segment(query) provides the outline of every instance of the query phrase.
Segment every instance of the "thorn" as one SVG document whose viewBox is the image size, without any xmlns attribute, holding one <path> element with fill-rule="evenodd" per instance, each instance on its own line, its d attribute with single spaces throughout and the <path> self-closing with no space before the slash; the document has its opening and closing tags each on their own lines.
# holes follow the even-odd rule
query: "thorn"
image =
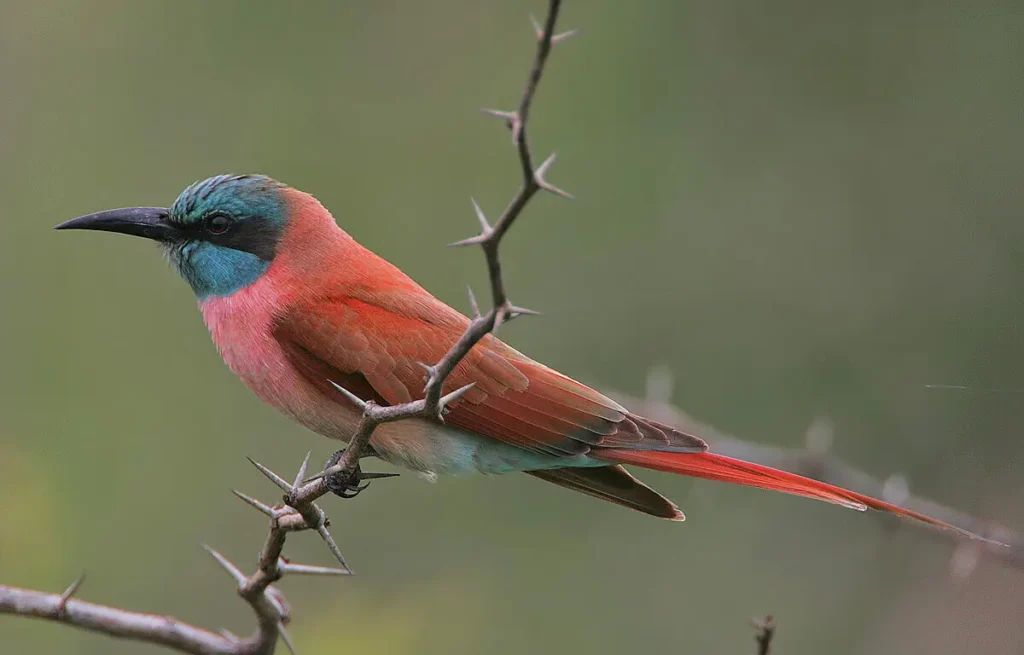
<svg viewBox="0 0 1024 655">
<path fill-rule="evenodd" d="M 507 302 L 493 310 L 495 315 L 493 328 L 491 330 L 491 335 L 497 335 L 500 326 L 506 321 L 508 312 L 507 308 L 508 304 Z"/>
<path fill-rule="evenodd" d="M 481 315 L 478 303 L 472 290 L 468 284 L 467 286 L 467 290 L 474 319 L 478 319 Z"/>
<path fill-rule="evenodd" d="M 556 153 L 552 153 L 536 170 L 534 174 L 534 179 L 537 185 L 542 189 L 566 199 L 573 200 L 574 196 L 563 190 L 555 186 L 550 184 L 545 180 L 545 176 L 548 170 L 553 163 L 556 157 Z"/>
<path fill-rule="evenodd" d="M 428 385 L 430 381 L 436 374 L 436 367 L 417 361 L 416 364 L 424 370 L 426 374 L 424 380 Z"/>
<path fill-rule="evenodd" d="M 221 566 L 226 571 L 231 575 L 240 586 L 244 585 L 247 579 L 245 575 L 231 562 L 218 552 L 207 545 L 203 544 L 203 548 L 209 552 Z"/>
<path fill-rule="evenodd" d="M 247 457 L 248 461 L 254 465 L 254 466 L 277 486 L 284 491 L 292 491 L 292 486 L 286 481 L 269 469 L 251 458 Z"/>
<path fill-rule="evenodd" d="M 286 647 L 292 655 L 297 655 L 297 652 L 288 632 L 285 628 L 283 622 L 279 622 L 277 627 L 281 638 L 284 643 L 285 643 Z"/>
<path fill-rule="evenodd" d="M 268 505 L 235 489 L 231 489 L 232 493 L 245 502 L 267 516 L 273 516 L 273 509 Z"/>
<path fill-rule="evenodd" d="M 331 475 L 341 472 L 342 468 L 339 464 L 335 464 L 312 476 L 303 481 L 305 485 L 325 477 Z"/>
<path fill-rule="evenodd" d="M 359 476 L 360 480 L 364 480 L 385 479 L 389 478 L 400 477 L 399 473 L 366 472 L 365 472 L 361 472 Z"/>
<path fill-rule="evenodd" d="M 474 245 L 479 245 L 485 242 L 489 239 L 489 235 L 485 234 L 482 234 L 471 237 L 447 244 L 450 247 L 462 247 Z"/>
<path fill-rule="evenodd" d="M 329 381 L 331 385 L 335 387 L 340 392 L 351 402 L 364 411 L 367 409 L 367 403 L 343 387 L 332 381 Z"/>
<path fill-rule="evenodd" d="M 504 120 L 510 128 L 516 123 L 519 122 L 519 117 L 517 112 L 513 111 L 508 111 L 486 108 L 482 108 L 481 111 L 486 114 Z"/>
<path fill-rule="evenodd" d="M 492 332 L 495 334 L 500 326 L 522 316 L 538 316 L 543 314 L 539 311 L 514 305 L 507 301 L 497 309 L 495 317 L 495 324 Z"/>
<path fill-rule="evenodd" d="M 311 451 L 308 451 L 302 464 L 296 476 L 295 480 L 293 484 L 293 488 L 300 486 L 305 475 L 311 455 Z"/>
<path fill-rule="evenodd" d="M 551 45 L 569 39 L 580 31 L 577 29 L 572 29 L 552 36 L 550 40 Z M 529 17 L 537 38 L 539 40 L 543 38 L 544 34 L 543 28 L 531 13 Z"/>
<path fill-rule="evenodd" d="M 282 574 L 311 575 L 340 576 L 347 575 L 351 575 L 351 571 L 347 569 L 299 564 L 287 562 L 283 559 L 279 559 L 278 567 Z"/>
<path fill-rule="evenodd" d="M 58 603 L 57 612 L 58 617 L 63 619 L 66 614 L 66 604 L 71 599 L 81 586 L 85 580 L 86 574 L 83 572 L 61 595 Z"/>
<path fill-rule="evenodd" d="M 553 152 L 548 158 L 547 157 L 535 171 L 535 176 L 538 180 L 542 179 L 556 159 L 557 153 Z"/>
<path fill-rule="evenodd" d="M 511 131 L 513 144 L 517 144 L 522 128 L 522 122 L 519 116 L 518 112 L 511 112 L 485 108 L 480 110 L 487 114 L 504 120 L 506 125 Z"/>
<path fill-rule="evenodd" d="M 522 316 L 537 316 L 541 315 L 541 312 L 534 310 L 510 304 L 507 304 L 506 311 L 507 316 L 505 320 L 506 322 Z"/>
<path fill-rule="evenodd" d="M 316 530 L 332 553 L 339 562 L 343 568 L 347 570 L 352 574 L 354 573 L 347 564 L 340 550 L 325 525 L 320 525 Z"/>
<path fill-rule="evenodd" d="M 439 402 L 439 407 L 441 410 L 446 409 L 448 405 L 458 399 L 476 385 L 474 383 L 470 383 L 460 388 L 455 390 L 444 396 L 442 396 Z"/>
<path fill-rule="evenodd" d="M 569 39 L 578 34 L 580 30 L 578 28 L 574 28 L 552 36 L 551 41 L 551 45 L 557 44 Z"/>
<path fill-rule="evenodd" d="M 318 473 L 303 480 L 303 485 L 308 484 L 316 481 L 330 474 L 325 471 L 322 471 Z"/>
<path fill-rule="evenodd" d="M 60 598 L 62 603 L 66 603 L 79 589 L 85 580 L 86 574 L 83 572 L 62 594 Z"/>
<path fill-rule="evenodd" d="M 474 198 L 471 197 L 471 201 L 478 219 L 482 227 L 482 234 L 488 234 L 491 230 L 491 226 L 482 210 Z"/>
<path fill-rule="evenodd" d="M 536 19 L 532 13 L 528 15 L 537 38 L 540 39 L 544 36 L 544 31 L 542 27 Z"/>
</svg>

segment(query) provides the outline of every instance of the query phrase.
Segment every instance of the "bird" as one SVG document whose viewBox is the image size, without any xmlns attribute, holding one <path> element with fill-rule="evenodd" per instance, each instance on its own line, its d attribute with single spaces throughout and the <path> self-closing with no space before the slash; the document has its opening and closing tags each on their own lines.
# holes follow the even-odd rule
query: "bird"
<svg viewBox="0 0 1024 655">
<path fill-rule="evenodd" d="M 193 289 L 202 317 L 224 362 L 259 399 L 319 435 L 346 442 L 356 429 L 363 411 L 336 386 L 363 400 L 391 406 L 424 397 L 423 363 L 437 362 L 465 331 L 471 320 L 429 293 L 393 264 L 356 242 L 315 197 L 263 175 L 216 175 L 188 186 L 169 207 L 129 207 L 84 215 L 56 226 L 60 230 L 99 230 L 143 237 L 159 243 L 172 267 Z M 976 538 L 982 537 L 921 513 L 814 479 L 712 452 L 701 438 L 632 412 L 607 396 L 548 367 L 488 333 L 446 378 L 444 392 L 473 385 L 449 407 L 443 421 L 417 418 L 379 425 L 369 443 L 373 456 L 424 475 L 522 472 L 559 486 L 664 519 L 683 520 L 685 516 L 673 502 L 635 477 L 625 465 L 793 494 L 859 510 L 878 510 Z"/>
</svg>

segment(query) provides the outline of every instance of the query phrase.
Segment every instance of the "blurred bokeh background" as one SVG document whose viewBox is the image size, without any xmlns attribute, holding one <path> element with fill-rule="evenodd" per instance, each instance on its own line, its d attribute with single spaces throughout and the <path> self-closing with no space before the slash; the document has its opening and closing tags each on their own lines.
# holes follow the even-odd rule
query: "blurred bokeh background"
<svg viewBox="0 0 1024 655">
<path fill-rule="evenodd" d="M 1024 10 L 1018 2 L 567 2 L 561 26 L 581 28 L 580 37 L 557 47 L 535 105 L 531 133 L 537 153 L 559 152 L 551 179 L 579 196 L 575 202 L 539 196 L 505 243 L 504 260 L 513 299 L 546 314 L 505 327 L 503 337 L 533 356 L 593 385 L 640 395 L 651 366 L 667 366 L 676 376 L 673 402 L 705 422 L 753 441 L 798 447 L 815 416 L 832 421 L 835 454 L 879 476 L 902 472 L 917 493 L 1024 529 L 1024 393 L 984 391 L 1024 388 L 1024 221 Z M 479 106 L 510 108 L 519 96 L 534 44 L 527 13 L 544 14 L 543 2 L 98 2 L 0 2 L 0 582 L 59 591 L 86 569 L 85 598 L 248 633 L 252 617 L 199 543 L 210 543 L 246 567 L 252 567 L 267 524 L 228 493 L 233 486 L 271 501 L 279 494 L 243 460 L 246 454 L 289 474 L 309 449 L 320 462 L 335 447 L 262 406 L 219 361 L 190 295 L 149 243 L 112 235 L 51 232 L 53 224 L 83 213 L 125 205 L 168 205 L 192 180 L 223 172 L 264 172 L 318 196 L 349 232 L 456 307 L 465 308 L 465 283 L 486 284 L 480 253 L 443 249 L 475 228 L 470 193 L 492 214 L 503 206 L 519 182 L 507 131 L 478 113 Z M 652 473 L 642 476 L 682 504 L 687 523 L 664 523 L 520 476 L 425 482 L 411 475 L 378 484 L 356 501 L 327 501 L 341 546 L 360 575 L 348 581 L 285 580 L 296 642 L 304 653 L 746 653 L 754 650 L 748 617 L 772 612 L 780 622 L 777 653 L 804 654 L 1010 653 L 1024 650 L 1024 574 L 989 561 L 959 582 L 948 575 L 953 546 L 918 529 L 800 499 Z M 0 651 L 7 653 L 149 653 L 157 650 L 23 619 L 0 618 Z M 329 555 L 312 535 L 290 539 L 287 552 L 299 561 L 329 563 Z M 927 384 L 965 384 L 970 390 L 928 389 Z"/>
</svg>

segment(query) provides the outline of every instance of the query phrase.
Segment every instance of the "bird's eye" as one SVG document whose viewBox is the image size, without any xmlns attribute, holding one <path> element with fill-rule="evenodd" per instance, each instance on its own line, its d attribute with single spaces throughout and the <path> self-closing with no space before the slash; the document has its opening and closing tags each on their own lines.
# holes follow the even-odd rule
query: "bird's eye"
<svg viewBox="0 0 1024 655">
<path fill-rule="evenodd" d="M 228 229 L 230 227 L 231 221 L 228 217 L 222 214 L 213 214 L 205 219 L 204 224 L 207 231 L 212 234 L 217 235 L 225 233 Z"/>
</svg>

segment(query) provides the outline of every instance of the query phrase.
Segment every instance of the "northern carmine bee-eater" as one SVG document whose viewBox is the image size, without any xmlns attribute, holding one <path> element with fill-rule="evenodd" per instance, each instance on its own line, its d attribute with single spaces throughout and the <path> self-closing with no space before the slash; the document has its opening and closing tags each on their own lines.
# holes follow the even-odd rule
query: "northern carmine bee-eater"
<svg viewBox="0 0 1024 655">
<path fill-rule="evenodd" d="M 422 397 L 425 376 L 419 363 L 436 363 L 466 329 L 469 319 L 430 294 L 396 267 L 354 241 L 314 197 L 260 175 L 220 175 L 192 185 L 169 208 L 135 207 L 89 214 L 58 225 L 58 229 L 104 230 L 145 237 L 160 244 L 174 268 L 192 286 L 205 322 L 225 363 L 259 398 L 320 435 L 345 441 L 355 429 L 362 412 L 332 385 L 381 404 L 398 404 Z M 475 383 L 451 408 L 445 422 L 415 419 L 379 425 L 371 440 L 372 453 L 389 462 L 427 474 L 502 473 L 520 471 L 549 482 L 661 518 L 681 520 L 684 514 L 670 501 L 632 476 L 622 464 L 791 493 L 862 510 L 877 509 L 974 536 L 936 519 L 864 495 L 790 473 L 709 452 L 702 439 L 635 414 L 600 393 L 527 357 L 490 335 L 471 351 L 446 380 L 446 391 Z"/>
</svg>

